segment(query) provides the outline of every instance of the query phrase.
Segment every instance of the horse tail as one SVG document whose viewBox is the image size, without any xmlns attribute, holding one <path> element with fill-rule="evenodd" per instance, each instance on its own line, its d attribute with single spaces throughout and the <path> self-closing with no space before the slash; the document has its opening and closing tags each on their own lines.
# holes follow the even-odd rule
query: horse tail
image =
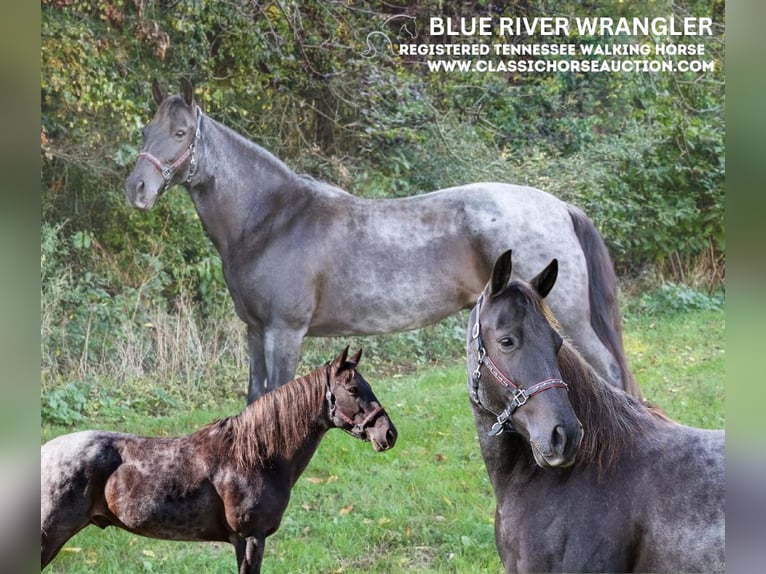
<svg viewBox="0 0 766 574">
<path fill-rule="evenodd" d="M 606 244 L 590 218 L 575 206 L 567 205 L 575 232 L 585 255 L 589 279 L 589 289 L 590 319 L 592 327 L 601 341 L 613 356 L 619 365 L 624 389 L 627 393 L 641 400 L 642 395 L 637 383 L 627 364 L 622 338 L 621 318 L 617 298 L 617 280 L 613 265 Z"/>
</svg>

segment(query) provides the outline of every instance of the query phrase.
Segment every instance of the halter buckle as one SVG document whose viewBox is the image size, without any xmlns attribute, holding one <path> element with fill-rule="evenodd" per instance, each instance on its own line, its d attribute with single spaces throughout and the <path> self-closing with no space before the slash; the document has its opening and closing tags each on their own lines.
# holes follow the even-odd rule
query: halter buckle
<svg viewBox="0 0 766 574">
<path fill-rule="evenodd" d="M 489 437 L 494 437 L 499 435 L 506 431 L 514 431 L 512 424 L 508 421 L 516 407 L 509 405 L 501 414 L 497 416 L 496 421 L 492 426 L 488 434 Z"/>
<path fill-rule="evenodd" d="M 527 393 L 524 388 L 520 388 L 514 392 L 511 405 L 514 405 L 514 409 L 524 405 L 527 401 L 529 397 Z"/>
<path fill-rule="evenodd" d="M 170 166 L 163 168 L 161 171 L 161 175 L 164 181 L 168 184 L 172 178 L 174 171 L 171 166 Z"/>
<path fill-rule="evenodd" d="M 495 422 L 488 433 L 488 437 L 493 437 L 497 436 L 501 434 L 505 431 L 506 422 L 502 422 L 498 420 L 499 421 Z"/>
</svg>

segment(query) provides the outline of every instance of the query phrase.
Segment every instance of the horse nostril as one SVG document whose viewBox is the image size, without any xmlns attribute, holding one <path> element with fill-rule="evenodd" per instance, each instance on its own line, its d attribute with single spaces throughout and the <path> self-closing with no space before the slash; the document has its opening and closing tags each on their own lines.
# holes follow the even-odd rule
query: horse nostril
<svg viewBox="0 0 766 574">
<path fill-rule="evenodd" d="M 566 433 L 563 426 L 558 425 L 554 428 L 551 439 L 551 443 L 552 451 L 557 454 L 561 455 L 565 451 L 567 440 Z"/>
<path fill-rule="evenodd" d="M 386 435 L 386 440 L 389 446 L 389 447 L 393 446 L 396 440 L 397 436 L 396 432 L 392 429 L 391 428 L 387 430 Z"/>
</svg>

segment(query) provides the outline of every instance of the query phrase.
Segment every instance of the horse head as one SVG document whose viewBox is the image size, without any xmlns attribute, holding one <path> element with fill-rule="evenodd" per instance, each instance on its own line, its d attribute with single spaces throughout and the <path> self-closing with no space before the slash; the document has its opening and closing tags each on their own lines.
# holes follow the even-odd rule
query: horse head
<svg viewBox="0 0 766 574">
<path fill-rule="evenodd" d="M 511 250 L 499 257 L 493 269 L 491 278 L 475 307 L 469 337 L 469 361 L 472 351 L 476 353 L 475 365 L 469 385 L 473 403 L 498 418 L 490 433 L 491 437 L 506 431 L 518 432 L 530 445 L 535 460 L 540 467 L 564 467 L 573 464 L 583 436 L 582 426 L 574 412 L 568 396 L 568 388 L 559 371 L 557 355 L 563 340 L 552 324 L 552 316 L 543 301 L 554 285 L 559 269 L 555 259 L 529 283 L 512 278 Z"/>
<path fill-rule="evenodd" d="M 153 118 L 143 131 L 143 145 L 134 168 L 126 180 L 125 189 L 127 198 L 131 205 L 142 210 L 149 210 L 158 198 L 172 184 L 189 183 L 196 170 L 195 148 L 199 138 L 199 124 L 202 113 L 194 100 L 192 83 L 184 79 L 181 83 L 181 94 L 169 96 L 156 79 L 152 82 L 152 93 L 158 108 Z"/>
<path fill-rule="evenodd" d="M 327 396 L 330 422 L 335 426 L 362 440 L 371 442 L 375 451 L 383 451 L 392 448 L 396 442 L 397 432 L 392 422 L 378 401 L 369 384 L 356 369 L 362 354 L 361 348 L 352 356 L 348 358 L 348 346 L 328 365 L 328 381 Z"/>
</svg>

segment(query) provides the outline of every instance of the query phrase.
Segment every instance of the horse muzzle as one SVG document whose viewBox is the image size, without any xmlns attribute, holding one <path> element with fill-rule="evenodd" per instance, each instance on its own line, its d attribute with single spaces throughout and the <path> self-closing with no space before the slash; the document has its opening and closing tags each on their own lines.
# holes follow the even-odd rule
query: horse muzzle
<svg viewBox="0 0 766 574">
<path fill-rule="evenodd" d="M 367 440 L 370 441 L 375 451 L 380 452 L 391 449 L 395 445 L 398 435 L 397 430 L 386 414 L 377 418 L 374 424 L 369 427 L 365 430 Z"/>
<path fill-rule="evenodd" d="M 159 196 L 166 190 L 165 182 L 155 174 L 148 177 L 143 176 L 135 169 L 127 179 L 125 185 L 125 191 L 127 200 L 132 206 L 143 211 L 151 209 Z"/>
<path fill-rule="evenodd" d="M 582 426 L 577 420 L 573 423 L 556 425 L 547 437 L 530 437 L 530 444 L 535 461 L 541 468 L 565 468 L 574 464 L 584 434 Z"/>
</svg>

